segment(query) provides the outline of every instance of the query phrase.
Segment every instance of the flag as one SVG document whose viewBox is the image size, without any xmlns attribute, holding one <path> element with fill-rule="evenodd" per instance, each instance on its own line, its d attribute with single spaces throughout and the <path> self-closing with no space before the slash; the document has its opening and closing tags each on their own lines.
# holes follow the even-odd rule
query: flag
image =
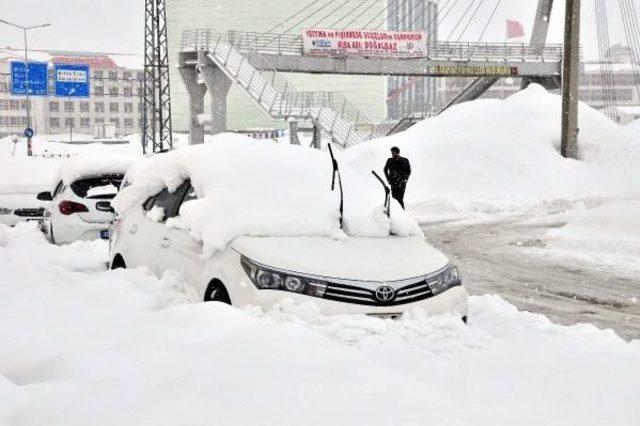
<svg viewBox="0 0 640 426">
<path fill-rule="evenodd" d="M 524 37 L 525 33 L 523 26 L 519 21 L 511 20 L 506 20 L 507 35 L 507 39 L 517 38 Z"/>
</svg>

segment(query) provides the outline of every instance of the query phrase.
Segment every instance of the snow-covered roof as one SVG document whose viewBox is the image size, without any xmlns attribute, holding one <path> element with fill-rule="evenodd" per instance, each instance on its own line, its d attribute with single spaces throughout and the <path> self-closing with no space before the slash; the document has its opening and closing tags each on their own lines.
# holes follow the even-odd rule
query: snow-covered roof
<svg viewBox="0 0 640 426">
<path fill-rule="evenodd" d="M 96 52 L 66 51 L 46 50 L 29 50 L 29 60 L 38 62 L 59 63 L 79 63 L 88 64 L 93 68 L 122 68 L 138 70 L 143 68 L 143 56 L 134 54 L 120 54 Z M 24 60 L 24 51 L 20 49 L 8 48 L 0 48 L 0 61 Z"/>
<path fill-rule="evenodd" d="M 62 161 L 58 171 L 53 182 L 54 185 L 61 180 L 67 185 L 79 179 L 106 174 L 125 174 L 137 159 L 135 156 L 117 155 L 102 155 L 100 156 L 87 156 L 75 157 Z"/>
<path fill-rule="evenodd" d="M 345 233 L 351 236 L 385 237 L 391 234 L 407 236 L 423 234 L 416 222 L 393 200 L 390 221 L 384 211 L 384 189 L 371 174 L 357 172 L 347 167 L 341 169 L 344 188 L 344 214 L 343 233 L 340 229 L 339 214 L 340 197 L 338 189 L 331 191 L 332 169 L 329 154 L 309 148 L 256 140 L 237 134 L 223 134 L 215 136 L 211 143 L 183 148 L 167 153 L 156 155 L 133 169 L 126 179 L 132 184 L 120 192 L 112 204 L 120 214 L 167 187 L 171 192 L 189 177 L 199 199 L 183 204 L 179 219 L 195 238 L 201 240 L 209 252 L 222 248 L 239 236 L 327 236 L 344 237 Z"/>
</svg>

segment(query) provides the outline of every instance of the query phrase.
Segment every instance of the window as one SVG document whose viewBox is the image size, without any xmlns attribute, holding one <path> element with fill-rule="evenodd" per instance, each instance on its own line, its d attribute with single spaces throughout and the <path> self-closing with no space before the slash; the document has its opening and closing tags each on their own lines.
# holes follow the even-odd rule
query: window
<svg viewBox="0 0 640 426">
<path fill-rule="evenodd" d="M 75 121 L 73 117 L 68 117 L 64 119 L 65 127 L 69 128 L 73 128 L 75 123 Z"/>
<path fill-rule="evenodd" d="M 105 109 L 104 103 L 102 102 L 97 102 L 94 104 L 95 112 L 98 113 L 104 113 Z"/>
<path fill-rule="evenodd" d="M 28 117 L 21 117 L 21 124 L 23 127 L 27 127 L 28 125 Z"/>
<path fill-rule="evenodd" d="M 110 199 L 114 198 L 121 185 L 124 176 L 121 174 L 108 174 L 100 177 L 77 180 L 70 185 L 71 189 L 78 197 L 96 199 Z M 91 191 L 95 188 L 99 189 L 99 191 Z"/>
<path fill-rule="evenodd" d="M 74 102 L 72 101 L 65 101 L 64 104 L 64 111 L 67 112 L 74 112 Z"/>
<path fill-rule="evenodd" d="M 20 117 L 10 117 L 10 122 L 12 127 L 19 127 L 20 125 Z"/>
<path fill-rule="evenodd" d="M 82 117 L 80 120 L 80 126 L 84 128 L 86 128 L 90 127 L 90 118 L 88 117 Z"/>
<path fill-rule="evenodd" d="M 177 188 L 175 192 L 170 193 L 166 188 L 155 196 L 146 201 L 143 206 L 145 210 L 149 210 L 153 207 L 161 207 L 164 211 L 164 216 L 162 220 L 163 222 L 170 218 L 177 216 L 178 214 L 182 199 L 185 198 L 185 192 L 191 187 L 189 179 Z"/>
<path fill-rule="evenodd" d="M 60 126 L 60 119 L 56 117 L 51 117 L 49 121 L 49 124 L 51 128 L 59 128 Z"/>
<path fill-rule="evenodd" d="M 14 100 L 12 99 L 10 100 L 9 101 L 9 108 L 12 110 L 19 110 L 20 106 L 20 102 L 18 100 Z"/>
<path fill-rule="evenodd" d="M 132 113 L 133 111 L 133 104 L 131 103 L 124 103 L 124 112 L 127 113 Z"/>
<path fill-rule="evenodd" d="M 111 113 L 115 113 L 119 112 L 119 104 L 117 103 L 113 103 L 113 102 L 108 105 L 110 106 L 109 110 Z"/>
<path fill-rule="evenodd" d="M 126 118 L 124 121 L 124 126 L 127 128 L 132 128 L 133 126 L 133 119 L 129 118 Z"/>
<path fill-rule="evenodd" d="M 95 118 L 95 120 L 94 121 L 96 125 L 99 125 L 104 124 L 104 118 Z"/>
<path fill-rule="evenodd" d="M 111 86 L 109 89 L 109 95 L 114 96 L 118 96 L 119 92 L 118 87 L 116 86 Z"/>
<path fill-rule="evenodd" d="M 27 110 L 27 106 L 28 104 L 26 100 L 22 100 L 20 103 L 20 109 L 23 110 Z"/>
<path fill-rule="evenodd" d="M 138 96 L 141 96 L 143 92 L 143 91 L 142 87 L 138 87 L 136 92 Z"/>
<path fill-rule="evenodd" d="M 124 71 L 122 74 L 122 78 L 126 80 L 130 80 L 132 77 L 132 73 L 129 71 Z"/>
<path fill-rule="evenodd" d="M 7 122 L 6 117 L 0 116 L 0 126 L 5 126 Z"/>
<path fill-rule="evenodd" d="M 90 106 L 89 102 L 81 102 L 80 105 L 80 111 L 83 112 L 89 112 L 90 108 Z"/>
<path fill-rule="evenodd" d="M 123 94 L 125 97 L 129 97 L 133 96 L 133 88 L 129 86 L 123 88 Z"/>
<path fill-rule="evenodd" d="M 104 94 L 104 87 L 102 86 L 94 86 L 94 95 L 99 96 L 103 96 Z"/>
<path fill-rule="evenodd" d="M 138 81 L 143 81 L 144 79 L 144 73 L 140 72 L 138 72 L 136 77 Z"/>
<path fill-rule="evenodd" d="M 7 110 L 8 108 L 8 104 L 7 100 L 3 99 L 0 99 L 0 110 Z"/>
<path fill-rule="evenodd" d="M 120 125 L 120 120 L 117 118 L 111 118 L 109 121 L 110 123 L 115 125 L 117 127 L 121 126 Z"/>
<path fill-rule="evenodd" d="M 103 79 L 103 71 L 101 70 L 97 71 L 94 71 L 94 78 L 97 79 Z"/>
<path fill-rule="evenodd" d="M 58 112 L 59 110 L 59 102 L 57 101 L 53 101 L 49 102 L 49 111 L 52 112 Z"/>
<path fill-rule="evenodd" d="M 118 80 L 118 72 L 116 71 L 109 71 L 109 80 L 116 81 Z"/>
</svg>

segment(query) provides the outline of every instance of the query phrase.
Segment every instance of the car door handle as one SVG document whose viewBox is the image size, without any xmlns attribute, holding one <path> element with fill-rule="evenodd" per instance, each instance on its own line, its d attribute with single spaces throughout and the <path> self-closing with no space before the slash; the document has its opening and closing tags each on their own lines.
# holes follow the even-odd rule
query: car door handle
<svg viewBox="0 0 640 426">
<path fill-rule="evenodd" d="M 137 232 L 138 228 L 138 226 L 134 224 L 130 227 L 129 231 L 131 234 L 135 234 Z"/>
<path fill-rule="evenodd" d="M 162 238 L 161 242 L 161 246 L 165 248 L 167 248 L 171 246 L 171 241 L 170 239 L 165 237 L 166 238 Z"/>
</svg>

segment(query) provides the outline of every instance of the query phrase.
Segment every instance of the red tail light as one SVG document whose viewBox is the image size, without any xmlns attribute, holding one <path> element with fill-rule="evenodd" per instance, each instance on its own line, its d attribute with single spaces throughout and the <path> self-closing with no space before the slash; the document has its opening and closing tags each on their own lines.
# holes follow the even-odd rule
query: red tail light
<svg viewBox="0 0 640 426">
<path fill-rule="evenodd" d="M 70 215 L 74 213 L 89 212 L 86 206 L 82 204 L 66 200 L 59 203 L 59 210 L 61 214 L 66 215 Z"/>
</svg>

